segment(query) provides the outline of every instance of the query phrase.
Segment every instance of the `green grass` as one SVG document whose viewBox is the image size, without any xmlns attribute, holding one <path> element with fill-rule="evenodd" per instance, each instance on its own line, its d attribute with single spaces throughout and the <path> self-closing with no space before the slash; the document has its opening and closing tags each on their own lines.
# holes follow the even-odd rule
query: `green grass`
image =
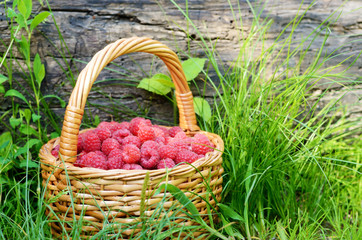
<svg viewBox="0 0 362 240">
<path fill-rule="evenodd" d="M 362 143 L 360 136 L 361 118 L 349 119 L 345 117 L 346 107 L 338 98 L 324 105 L 321 100 L 328 92 L 328 88 L 317 96 L 312 94 L 312 89 L 319 81 L 327 80 L 332 84 L 337 82 L 352 91 L 358 82 L 344 70 L 337 71 L 342 64 L 348 60 L 354 64 L 359 55 L 355 55 L 331 67 L 326 67 L 339 49 L 328 55 L 325 46 L 328 37 L 328 24 L 332 24 L 335 18 L 331 15 L 310 35 L 296 41 L 293 37 L 306 11 L 300 11 L 271 46 L 266 47 L 266 34 L 273 23 L 267 19 L 262 21 L 258 18 L 258 11 L 254 10 L 255 18 L 248 34 L 244 33 L 239 43 L 239 55 L 227 69 L 220 60 L 212 42 L 202 35 L 183 9 L 175 4 L 185 16 L 187 22 L 185 31 L 194 28 L 202 42 L 200 46 L 206 53 L 209 65 L 205 73 L 205 85 L 211 86 L 215 91 L 212 119 L 207 122 L 198 118 L 201 129 L 219 134 L 225 143 L 223 196 L 218 214 L 219 222 L 211 222 L 209 227 L 197 216 L 186 216 L 200 222 L 208 232 L 207 237 L 214 239 L 362 239 L 361 220 L 361 210 L 362 183 L 361 179 Z M 0 118 L 2 126 L 9 130 L 0 137 L 0 239 L 51 239 L 49 221 L 45 215 L 46 204 L 40 177 L 37 153 L 41 144 L 33 140 L 33 145 L 25 144 L 37 136 L 43 144 L 49 137 L 49 130 L 30 119 L 23 106 L 13 101 L 13 110 L 9 114 L 20 118 L 24 129 L 32 128 L 41 134 L 36 135 L 31 131 L 16 131 L 4 116 Z M 183 226 L 175 223 L 176 215 L 167 216 L 161 202 L 152 216 L 143 219 L 144 226 L 141 232 L 135 235 L 134 239 L 162 239 L 172 235 L 177 236 L 182 232 L 192 235 L 199 227 Z M 301 67 L 310 56 L 309 47 L 323 33 L 324 39 L 308 67 L 302 72 Z M 117 234 L 113 225 L 105 221 L 106 227 L 92 239 L 111 239 L 108 234 Z M 175 188 L 172 193 L 185 207 L 173 209 L 177 211 L 194 210 Z M 84 222 L 75 220 L 68 223 L 73 226 L 73 232 L 64 238 L 79 238 L 79 230 Z M 109 98 L 115 105 L 102 110 L 112 113 L 123 104 Z M 38 107 L 30 112 L 47 111 L 49 118 L 53 116 L 49 108 Z M 209 71 L 214 71 L 218 77 L 218 86 L 209 77 Z M 242 30 L 242 18 L 233 20 Z M 63 46 L 60 50 L 65 58 L 67 47 Z M 12 70 L 7 64 L 6 71 L 11 74 Z M 241 10 L 230 7 L 230 11 L 236 12 Z M 85 125 L 91 125 L 94 120 L 90 119 Z M 165 225 L 170 227 L 167 231 L 162 231 Z M 94 90 L 102 92 L 101 85 Z M 257 54 L 257 48 L 261 46 L 261 52 Z M 130 115 L 136 113 L 125 109 Z M 68 74 L 71 83 L 73 74 Z M 198 89 L 201 96 L 204 89 Z M 159 224 L 151 224 L 158 219 Z M 133 225 L 123 227 L 133 229 Z M 39 96 L 39 90 L 34 88 Z"/>
</svg>

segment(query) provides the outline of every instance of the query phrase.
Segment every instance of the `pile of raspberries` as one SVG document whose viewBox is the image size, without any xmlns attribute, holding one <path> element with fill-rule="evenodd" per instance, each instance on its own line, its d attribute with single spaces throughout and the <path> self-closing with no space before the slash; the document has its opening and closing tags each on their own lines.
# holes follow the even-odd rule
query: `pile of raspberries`
<svg viewBox="0 0 362 240">
<path fill-rule="evenodd" d="M 129 122 L 101 122 L 97 128 L 80 134 L 78 138 L 78 154 L 77 159 L 74 165 L 80 167 L 90 167 L 102 169 L 123 169 L 130 170 L 171 168 L 178 164 L 191 163 L 205 156 L 206 152 L 212 152 L 215 147 L 204 134 L 197 133 L 192 137 L 188 137 L 183 130 L 179 127 L 166 128 L 158 125 L 152 125 L 151 121 L 140 117 L 136 117 Z M 53 156 L 58 157 L 59 144 L 52 151 Z"/>
</svg>

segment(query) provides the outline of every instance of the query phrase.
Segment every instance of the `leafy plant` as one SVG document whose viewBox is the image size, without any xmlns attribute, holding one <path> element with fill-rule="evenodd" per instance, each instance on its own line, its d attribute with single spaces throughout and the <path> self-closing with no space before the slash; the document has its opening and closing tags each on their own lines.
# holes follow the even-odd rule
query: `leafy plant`
<svg viewBox="0 0 362 240">
<path fill-rule="evenodd" d="M 165 74 L 159 73 L 154 75 L 149 78 L 143 78 L 140 82 L 137 87 L 141 88 L 154 93 L 165 96 L 170 93 L 175 89 L 175 87 L 170 77 Z M 186 80 L 189 82 L 193 81 L 203 70 L 206 60 L 205 58 L 191 58 L 182 62 L 182 67 L 185 74 Z M 201 117 L 207 122 L 211 119 L 211 108 L 208 102 L 204 98 L 198 97 L 194 97 L 193 102 L 194 100 L 194 105 L 195 113 Z M 172 95 L 173 102 L 175 103 L 175 97 Z"/>
</svg>

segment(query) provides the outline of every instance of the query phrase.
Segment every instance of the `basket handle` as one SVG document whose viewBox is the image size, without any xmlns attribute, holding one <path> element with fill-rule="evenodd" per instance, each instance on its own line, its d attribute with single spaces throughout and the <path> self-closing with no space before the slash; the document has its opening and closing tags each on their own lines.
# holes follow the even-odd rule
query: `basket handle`
<svg viewBox="0 0 362 240">
<path fill-rule="evenodd" d="M 77 146 L 79 130 L 87 98 L 91 88 L 94 82 L 97 78 L 102 69 L 119 56 L 129 53 L 136 52 L 142 52 L 154 54 L 160 58 L 165 64 L 170 72 L 176 91 L 176 99 L 179 110 L 179 119 L 180 127 L 185 130 L 194 131 L 199 130 L 196 119 L 193 103 L 193 97 L 188 85 L 187 81 L 180 62 L 176 54 L 165 45 L 149 38 L 142 37 L 134 37 L 119 40 L 110 44 L 100 51 L 96 53 L 91 60 L 79 75 L 75 86 L 69 100 L 65 113 L 60 140 L 60 147 L 59 151 L 65 161 L 71 163 L 76 162 Z"/>
</svg>

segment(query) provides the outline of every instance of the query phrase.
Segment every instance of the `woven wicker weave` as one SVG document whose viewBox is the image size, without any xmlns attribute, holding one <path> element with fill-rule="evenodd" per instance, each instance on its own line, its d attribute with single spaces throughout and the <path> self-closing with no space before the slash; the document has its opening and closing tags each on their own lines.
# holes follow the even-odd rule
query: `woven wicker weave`
<svg viewBox="0 0 362 240">
<path fill-rule="evenodd" d="M 153 194 L 160 184 L 165 183 L 173 184 L 183 191 L 192 201 L 201 215 L 208 214 L 209 204 L 196 195 L 202 196 L 214 207 L 219 200 L 222 189 L 222 154 L 224 146 L 221 138 L 216 134 L 200 131 L 197 125 L 193 104 L 193 99 L 180 63 L 175 53 L 163 44 L 148 38 L 135 38 L 117 40 L 97 53 L 80 74 L 67 106 L 64 119 L 61 137 L 51 140 L 41 148 L 40 154 L 43 182 L 46 192 L 45 198 L 49 205 L 47 213 L 51 221 L 52 232 L 54 236 L 62 236 L 66 230 L 69 234 L 72 230 L 72 225 L 64 222 L 82 219 L 87 224 L 83 224 L 81 236 L 85 237 L 94 235 L 104 227 L 105 217 L 110 222 L 120 225 L 134 222 L 137 226 L 122 232 L 123 236 L 133 234 L 143 227 L 139 223 L 138 216 L 150 216 L 155 210 L 158 202 L 164 201 L 163 207 L 167 210 L 174 206 L 177 202 L 169 193 Z M 113 60 L 119 56 L 133 52 L 142 52 L 151 53 L 159 57 L 165 64 L 169 70 L 176 89 L 176 97 L 180 116 L 180 126 L 190 137 L 199 132 L 205 134 L 216 147 L 215 151 L 208 153 L 205 157 L 194 162 L 193 166 L 187 165 L 178 166 L 170 170 L 163 169 L 157 170 L 106 170 L 91 168 L 80 168 L 73 165 L 76 159 L 79 130 L 87 97 L 94 82 L 102 69 Z M 51 151 L 58 143 L 60 147 L 60 159 L 51 155 Z M 196 224 L 189 218 L 179 218 L 184 224 L 189 225 Z M 202 216 L 207 221 L 209 216 Z M 210 194 L 210 189 L 215 197 Z M 165 195 L 169 198 L 165 201 Z M 207 179 L 208 189 L 205 179 Z"/>
</svg>

